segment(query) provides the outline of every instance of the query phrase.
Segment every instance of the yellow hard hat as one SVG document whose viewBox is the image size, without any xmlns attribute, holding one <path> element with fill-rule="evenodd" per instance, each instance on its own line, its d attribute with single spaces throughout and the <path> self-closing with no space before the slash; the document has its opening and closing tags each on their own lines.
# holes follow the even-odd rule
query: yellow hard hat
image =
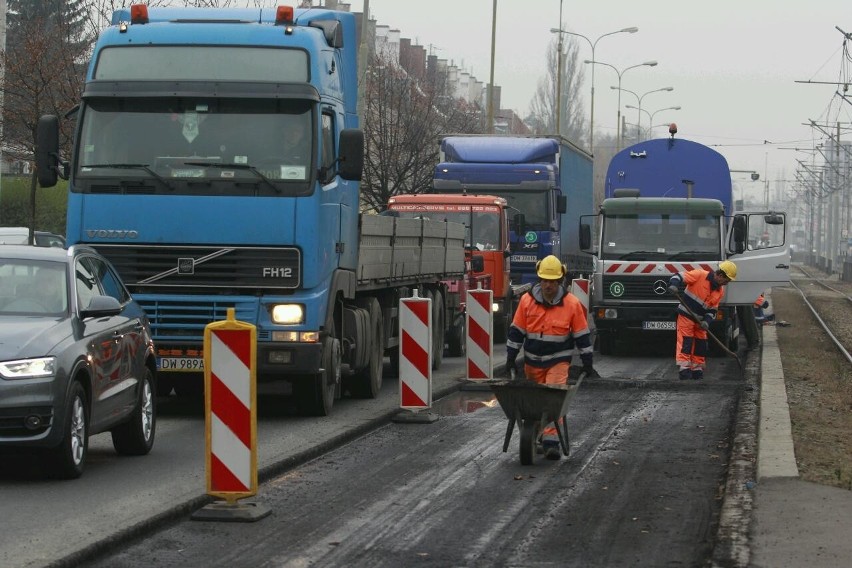
<svg viewBox="0 0 852 568">
<path fill-rule="evenodd" d="M 725 274 L 731 281 L 735 280 L 737 275 L 737 267 L 733 261 L 726 260 L 719 263 L 719 270 Z"/>
<path fill-rule="evenodd" d="M 562 279 L 567 271 L 565 267 L 555 255 L 549 255 L 536 264 L 536 271 L 539 278 L 549 280 L 558 280 Z"/>
</svg>

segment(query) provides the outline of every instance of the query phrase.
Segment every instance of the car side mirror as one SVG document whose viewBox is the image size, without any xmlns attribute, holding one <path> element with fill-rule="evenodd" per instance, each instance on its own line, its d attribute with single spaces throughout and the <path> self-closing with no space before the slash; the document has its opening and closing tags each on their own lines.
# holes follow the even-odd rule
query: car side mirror
<svg viewBox="0 0 852 568">
<path fill-rule="evenodd" d="M 93 296 L 88 306 L 80 312 L 81 319 L 93 317 L 104 317 L 118 315 L 121 311 L 121 305 L 117 299 L 111 296 L 99 296 Z"/>
</svg>

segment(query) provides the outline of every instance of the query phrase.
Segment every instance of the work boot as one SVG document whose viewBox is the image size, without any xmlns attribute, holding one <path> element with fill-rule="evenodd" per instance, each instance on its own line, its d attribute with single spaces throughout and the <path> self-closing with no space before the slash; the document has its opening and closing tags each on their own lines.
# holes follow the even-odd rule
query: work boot
<svg viewBox="0 0 852 568">
<path fill-rule="evenodd" d="M 692 373 L 692 379 L 695 380 L 702 380 L 703 378 L 703 370 L 694 370 Z"/>
<path fill-rule="evenodd" d="M 691 369 L 683 369 L 679 371 L 679 379 L 682 380 L 688 380 L 693 378 Z"/>
<path fill-rule="evenodd" d="M 558 441 L 546 440 L 542 444 L 544 451 L 545 458 L 551 460 L 559 460 L 561 457 L 561 452 Z"/>
</svg>

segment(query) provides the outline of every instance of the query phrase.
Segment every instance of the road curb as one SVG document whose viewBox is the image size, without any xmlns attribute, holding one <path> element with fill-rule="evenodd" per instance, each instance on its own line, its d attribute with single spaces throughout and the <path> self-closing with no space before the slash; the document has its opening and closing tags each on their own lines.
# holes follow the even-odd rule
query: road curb
<svg viewBox="0 0 852 568">
<path fill-rule="evenodd" d="M 749 538 L 754 498 L 753 489 L 755 483 L 757 466 L 758 422 L 760 389 L 759 380 L 763 357 L 763 349 L 759 350 L 746 351 L 743 364 L 745 384 L 741 392 L 735 419 L 733 440 L 715 544 L 711 558 L 711 565 L 715 568 L 748 568 L 751 556 Z"/>
</svg>

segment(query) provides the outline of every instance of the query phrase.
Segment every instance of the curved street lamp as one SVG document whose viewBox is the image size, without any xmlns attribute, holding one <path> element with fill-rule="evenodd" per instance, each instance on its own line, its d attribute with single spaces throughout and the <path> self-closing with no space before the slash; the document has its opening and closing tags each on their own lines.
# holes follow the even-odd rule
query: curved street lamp
<svg viewBox="0 0 852 568">
<path fill-rule="evenodd" d="M 620 70 L 611 64 L 599 61 L 589 60 L 585 60 L 584 64 L 597 64 L 604 65 L 613 69 L 617 73 L 618 79 L 618 102 L 617 125 L 617 138 L 616 149 L 617 151 L 621 149 L 621 104 L 620 100 L 622 91 L 621 84 L 623 74 L 632 69 L 644 66 L 648 66 L 652 67 L 658 64 L 656 60 L 649 61 L 627 67 L 622 70 Z"/>
<path fill-rule="evenodd" d="M 634 33 L 638 32 L 638 27 L 632 26 L 600 35 L 593 41 L 584 35 L 559 28 L 551 28 L 551 33 L 559 33 L 559 55 L 557 85 L 557 133 L 559 133 L 560 121 L 561 99 L 561 89 L 562 75 L 561 71 L 562 53 L 562 40 L 563 34 L 572 35 L 582 38 L 588 42 L 590 46 L 592 56 L 590 61 L 595 62 L 595 49 L 597 44 L 602 38 L 620 33 Z M 591 81 L 590 122 L 590 134 L 589 149 L 594 154 L 593 138 L 594 128 L 595 76 L 593 63 L 592 68 Z M 561 2 L 560 5 L 560 26 L 562 25 L 561 18 Z"/>
<path fill-rule="evenodd" d="M 635 106 L 629 105 L 625 105 L 625 108 L 634 109 L 638 110 L 640 113 L 644 112 L 649 118 L 649 125 L 653 124 L 653 120 L 655 115 L 659 112 L 670 110 L 681 110 L 681 106 L 672 106 L 659 109 L 652 112 L 640 108 Z M 648 133 L 650 138 L 650 129 L 653 127 L 649 127 Z M 641 132 L 641 128 L 637 127 L 639 132 Z"/>
<path fill-rule="evenodd" d="M 641 121 L 642 101 L 644 97 L 652 93 L 661 92 L 670 92 L 675 89 L 672 87 L 665 87 L 663 88 L 655 89 L 644 93 L 640 95 L 630 90 L 621 88 L 622 91 L 628 92 L 632 94 L 636 97 L 638 103 L 638 107 L 634 107 L 640 112 L 637 112 L 637 133 L 641 133 Z M 619 87 L 611 86 L 610 88 L 614 90 L 619 89 Z"/>
</svg>

